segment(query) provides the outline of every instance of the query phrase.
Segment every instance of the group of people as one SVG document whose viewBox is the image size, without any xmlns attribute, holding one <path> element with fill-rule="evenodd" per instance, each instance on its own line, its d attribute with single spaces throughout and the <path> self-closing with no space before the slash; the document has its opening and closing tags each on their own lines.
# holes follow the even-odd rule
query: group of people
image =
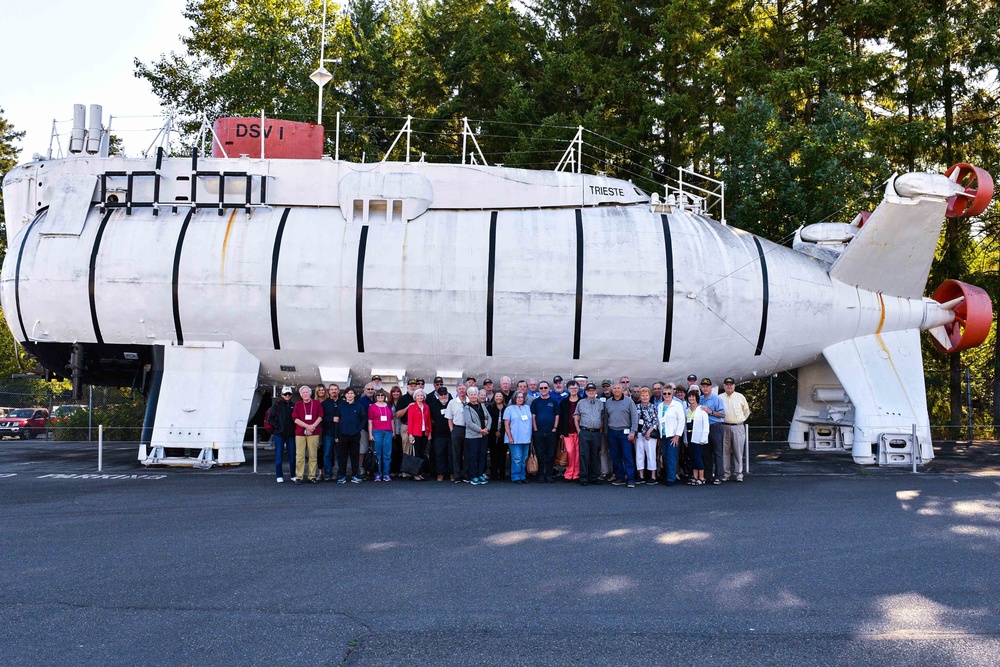
<svg viewBox="0 0 1000 667">
<path fill-rule="evenodd" d="M 689 375 L 686 386 L 654 381 L 651 386 L 632 386 L 629 377 L 597 384 L 580 375 L 566 383 L 558 374 L 549 381 L 500 379 L 497 389 L 488 378 L 479 387 L 475 377 L 468 377 L 451 392 L 439 376 L 428 391 L 422 378 L 410 378 L 405 389 L 384 386 L 378 374 L 360 390 L 350 386 L 343 390 L 336 384 L 299 387 L 299 401 L 293 401 L 293 389 L 286 385 L 265 418 L 274 443 L 276 480 L 283 483 L 286 459 L 293 484 L 329 482 L 360 484 L 366 477 L 383 484 L 397 477 L 483 484 L 508 478 L 513 483 L 553 483 L 556 477 L 585 486 L 608 482 L 619 486 L 654 485 L 663 480 L 669 487 L 682 480 L 693 486 L 743 480 L 743 455 L 749 406 L 744 396 L 735 391 L 735 379 L 726 377 L 720 394 L 710 379 Z"/>
</svg>

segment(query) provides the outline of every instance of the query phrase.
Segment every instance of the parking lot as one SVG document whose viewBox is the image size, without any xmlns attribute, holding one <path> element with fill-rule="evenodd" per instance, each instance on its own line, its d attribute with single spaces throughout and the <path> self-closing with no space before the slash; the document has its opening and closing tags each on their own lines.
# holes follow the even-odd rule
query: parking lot
<svg viewBox="0 0 1000 667">
<path fill-rule="evenodd" d="M 105 450 L 103 475 L 96 472 L 96 444 L 6 440 L 0 443 L 0 564 L 4 585 L 0 594 L 0 665 L 126 665 L 493 665 L 706 665 L 996 665 L 1000 659 L 1000 600 L 996 554 L 1000 545 L 1000 471 L 993 444 L 950 445 L 923 471 L 861 468 L 843 460 L 759 445 L 746 483 L 707 487 L 642 488 L 492 484 L 482 487 L 437 482 L 302 486 L 274 484 L 271 454 L 262 450 L 256 476 L 251 465 L 207 470 L 142 467 L 131 444 L 119 443 Z"/>
</svg>

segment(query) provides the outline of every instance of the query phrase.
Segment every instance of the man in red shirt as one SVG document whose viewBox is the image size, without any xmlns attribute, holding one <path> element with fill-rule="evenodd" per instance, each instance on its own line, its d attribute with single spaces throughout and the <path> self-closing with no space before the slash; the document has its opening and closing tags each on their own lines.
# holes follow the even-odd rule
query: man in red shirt
<svg viewBox="0 0 1000 667">
<path fill-rule="evenodd" d="M 296 475 L 294 479 L 294 484 L 301 484 L 305 470 L 307 450 L 308 450 L 308 478 L 311 483 L 317 483 L 317 455 L 323 415 L 323 409 L 321 403 L 312 399 L 312 390 L 304 384 L 299 391 L 302 400 L 295 405 L 292 414 L 296 429 Z"/>
</svg>

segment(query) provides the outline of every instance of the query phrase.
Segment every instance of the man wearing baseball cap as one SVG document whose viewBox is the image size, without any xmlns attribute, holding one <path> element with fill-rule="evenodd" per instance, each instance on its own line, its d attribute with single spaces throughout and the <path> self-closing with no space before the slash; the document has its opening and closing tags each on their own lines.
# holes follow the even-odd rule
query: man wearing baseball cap
<svg viewBox="0 0 1000 667">
<path fill-rule="evenodd" d="M 721 484 L 724 467 L 723 458 L 723 427 L 725 416 L 725 407 L 719 396 L 713 392 L 713 384 L 710 378 L 703 378 L 700 383 L 700 387 L 702 396 L 699 402 L 702 410 L 708 413 L 709 423 L 709 442 L 704 454 L 706 473 L 706 480 L 711 476 L 713 486 Z"/>
<path fill-rule="evenodd" d="M 735 392 L 735 379 L 731 377 L 726 377 L 723 383 L 724 393 L 720 397 L 724 405 L 725 413 L 723 429 L 724 472 L 723 481 L 729 481 L 733 475 L 736 482 L 743 482 L 743 454 L 746 441 L 746 429 L 744 425 L 750 414 L 750 408 L 745 398 L 741 393 Z"/>
<path fill-rule="evenodd" d="M 578 402 L 573 415 L 579 434 L 579 478 L 581 486 L 586 486 L 590 484 L 601 484 L 601 471 L 600 454 L 604 415 L 604 404 L 597 399 L 597 386 L 589 381 L 585 386 L 585 397 Z"/>
<path fill-rule="evenodd" d="M 408 436 L 407 411 L 409 406 L 415 402 L 413 395 L 418 387 L 417 378 L 409 378 L 407 382 L 407 391 L 402 394 L 399 399 L 393 407 L 396 417 L 400 419 L 400 433 L 403 453 L 412 454 Z M 408 477 L 408 474 L 404 473 L 400 476 Z"/>
<path fill-rule="evenodd" d="M 292 416 L 294 405 L 292 400 L 293 390 L 289 385 L 281 388 L 281 398 L 276 400 L 268 415 L 268 422 L 273 430 L 273 439 L 275 454 L 275 466 L 276 482 L 280 483 L 284 482 L 283 471 L 283 453 L 288 462 L 290 475 L 295 482 L 295 461 L 296 457 L 295 442 L 295 424 Z"/>
<path fill-rule="evenodd" d="M 561 375 L 554 375 L 552 382 L 552 387 L 550 393 L 554 397 L 561 402 L 565 398 L 569 396 L 569 394 L 564 385 L 564 381 Z"/>
</svg>

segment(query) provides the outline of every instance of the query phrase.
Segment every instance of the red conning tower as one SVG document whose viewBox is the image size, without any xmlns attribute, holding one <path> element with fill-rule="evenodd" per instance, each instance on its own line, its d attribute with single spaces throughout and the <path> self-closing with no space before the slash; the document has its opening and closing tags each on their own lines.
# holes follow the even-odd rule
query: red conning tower
<svg viewBox="0 0 1000 667">
<path fill-rule="evenodd" d="M 264 119 L 264 128 L 261 127 L 261 118 L 249 118 L 229 117 L 216 120 L 213 127 L 219 142 L 213 141 L 212 156 L 216 158 L 237 158 L 243 155 L 253 158 L 260 158 L 262 145 L 261 138 L 263 134 L 264 158 L 293 159 L 320 159 L 323 153 L 324 141 L 324 128 L 318 124 L 268 119 Z"/>
</svg>

